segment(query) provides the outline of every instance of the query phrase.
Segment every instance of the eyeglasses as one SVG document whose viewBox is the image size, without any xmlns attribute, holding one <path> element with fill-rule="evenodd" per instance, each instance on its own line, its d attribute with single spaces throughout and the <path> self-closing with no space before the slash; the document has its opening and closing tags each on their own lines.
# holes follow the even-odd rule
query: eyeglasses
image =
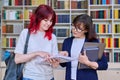
<svg viewBox="0 0 120 80">
<path fill-rule="evenodd" d="M 79 28 L 73 27 L 72 27 L 72 30 L 79 32 L 85 31 Z"/>
</svg>

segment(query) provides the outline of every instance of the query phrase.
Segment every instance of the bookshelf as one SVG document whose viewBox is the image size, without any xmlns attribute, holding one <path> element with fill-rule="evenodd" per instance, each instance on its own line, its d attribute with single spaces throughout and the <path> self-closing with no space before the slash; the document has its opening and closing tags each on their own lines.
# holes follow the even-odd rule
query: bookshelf
<svg viewBox="0 0 120 80">
<path fill-rule="evenodd" d="M 0 0 L 0 46 L 1 44 L 1 13 L 2 1 Z M 2 73 L 2 69 L 1 66 L 2 68 L 1 64 L 2 66 L 1 59 L 1 54 L 2 56 L 1 51 L 1 45 L 0 48 L 0 77 L 2 77 L 1 71 Z"/>
<path fill-rule="evenodd" d="M 72 36 L 71 31 L 71 26 L 72 28 L 71 24 L 74 17 L 80 14 L 84 14 L 83 13 L 87 14 L 88 12 L 88 0 L 53 0 L 56 2 L 53 2 L 57 5 L 52 5 L 56 12 L 58 18 L 57 22 L 58 21 L 54 29 L 55 29 L 55 32 L 54 33 L 56 34 L 58 41 L 58 47 L 60 51 L 61 49 L 62 43 L 65 38 Z M 60 17 L 63 16 L 64 18 Z M 62 35 L 63 32 L 64 36 Z M 61 20 L 62 18 L 63 22 Z M 62 33 L 60 32 L 61 30 L 62 32 Z M 84 4 L 86 5 L 81 5 Z M 65 18 L 65 20 L 63 19 Z"/>
<path fill-rule="evenodd" d="M 119 30 L 120 26 L 120 14 L 119 16 L 120 12 L 120 0 L 101 0 L 103 1 L 99 0 L 89 0 L 88 4 L 89 6 L 88 8 L 89 12 L 88 12 L 93 18 L 95 29 L 97 33 L 99 38 L 100 38 L 100 41 L 106 43 L 106 46 L 105 53 L 108 59 L 108 62 L 114 62 L 112 63 L 117 62 L 115 63 L 119 62 L 120 62 L 120 43 L 119 45 L 120 39 L 120 28 Z"/>
<path fill-rule="evenodd" d="M 114 17 L 113 16 L 114 20 L 113 18 L 113 24 L 114 28 L 113 26 L 114 32 L 113 30 L 114 40 L 114 48 L 115 46 L 114 53 L 114 62 L 120 62 L 120 43 L 119 45 L 120 39 L 120 22 L 119 24 L 120 20 L 120 0 L 113 1 L 114 4 L 113 5 L 113 11 L 114 9 L 113 13 Z M 119 57 L 118 58 L 118 56 L 119 56 Z"/>
<path fill-rule="evenodd" d="M 93 17 L 93 21 L 98 38 L 100 38 L 100 42 L 102 42 L 106 43 L 106 46 L 105 53 L 107 57 L 109 63 L 118 63 L 120 62 L 120 0 L 2 0 L 3 5 L 2 8 L 2 15 L 1 24 L 2 28 L 1 34 L 2 46 L 2 52 L 3 54 L 5 50 L 8 50 L 13 51 L 19 35 L 23 28 L 24 30 L 29 23 L 29 19 L 32 13 L 36 7 L 40 4 L 46 4 L 52 6 L 52 7 L 55 11 L 57 15 L 57 19 L 56 22 L 57 22 L 54 28 L 54 35 L 55 33 L 57 37 L 59 50 L 61 50 L 62 43 L 65 38 L 72 36 L 71 31 L 71 24 L 74 17 L 81 14 L 85 13 L 90 15 Z M 111 64 L 113 65 L 115 64 Z"/>
<path fill-rule="evenodd" d="M 1 11 L 2 5 L 2 1 L 0 0 L 0 38 L 1 36 L 1 15 L 2 17 Z M 0 39 L 0 44 L 1 42 L 1 37 Z M 1 51 L 1 46 L 0 49 Z"/>
</svg>

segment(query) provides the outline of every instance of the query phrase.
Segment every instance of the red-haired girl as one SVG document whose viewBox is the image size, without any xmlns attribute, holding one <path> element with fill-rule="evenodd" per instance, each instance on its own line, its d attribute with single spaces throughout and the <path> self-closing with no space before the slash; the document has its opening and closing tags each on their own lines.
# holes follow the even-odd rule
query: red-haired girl
<svg viewBox="0 0 120 80">
<path fill-rule="evenodd" d="M 23 63 L 25 63 L 23 76 L 23 80 L 53 80 L 53 67 L 56 67 L 60 61 L 52 59 L 53 60 L 49 59 L 48 58 L 52 55 L 54 55 L 58 53 L 57 42 L 56 36 L 53 33 L 53 27 L 55 24 L 56 20 L 56 16 L 55 12 L 50 6 L 46 5 L 41 5 L 39 6 L 38 6 L 32 15 L 30 19 L 30 23 L 28 27 L 28 29 L 24 29 L 21 33 L 18 40 L 16 47 L 14 52 L 16 53 L 15 58 L 15 60 L 16 64 Z M 23 54 L 24 46 L 26 38 L 28 31 L 30 32 L 30 36 L 28 44 L 27 54 Z M 40 59 L 38 58 L 41 58 L 48 59 L 47 61 L 48 62 L 51 64 L 38 64 L 37 61 L 38 63 Z"/>
</svg>

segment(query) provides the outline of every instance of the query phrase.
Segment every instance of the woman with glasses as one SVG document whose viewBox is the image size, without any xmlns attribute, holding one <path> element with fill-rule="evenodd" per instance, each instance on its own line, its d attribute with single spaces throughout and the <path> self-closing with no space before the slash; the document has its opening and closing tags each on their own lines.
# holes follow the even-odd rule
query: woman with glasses
<svg viewBox="0 0 120 80">
<path fill-rule="evenodd" d="M 73 37 L 70 37 L 64 40 L 62 48 L 62 51 L 68 51 L 64 53 L 60 53 L 63 55 L 67 55 L 71 57 L 74 57 L 79 58 L 75 60 L 70 62 L 59 64 L 63 67 L 66 67 L 66 79 L 64 80 L 98 80 L 97 72 L 95 71 L 100 70 L 106 70 L 108 66 L 106 57 L 103 55 L 101 59 L 100 59 L 95 62 L 90 61 L 86 55 L 86 53 L 85 51 L 83 56 L 81 53 L 81 52 L 84 42 L 99 42 L 97 38 L 96 39 L 96 34 L 94 28 L 92 18 L 86 14 L 81 14 L 83 15 L 78 15 L 78 16 L 74 18 L 72 25 L 72 31 Z M 78 64 L 79 62 L 85 65 L 90 67 L 91 68 L 80 69 L 78 68 Z"/>
</svg>

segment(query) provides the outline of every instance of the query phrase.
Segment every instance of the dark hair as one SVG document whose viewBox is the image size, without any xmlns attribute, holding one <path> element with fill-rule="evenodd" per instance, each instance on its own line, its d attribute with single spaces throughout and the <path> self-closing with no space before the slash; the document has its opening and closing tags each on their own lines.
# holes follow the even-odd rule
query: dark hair
<svg viewBox="0 0 120 80">
<path fill-rule="evenodd" d="M 50 6 L 46 5 L 39 5 L 36 9 L 32 15 L 30 19 L 30 23 L 28 27 L 28 28 L 30 32 L 31 33 L 35 33 L 39 30 L 40 26 L 39 26 L 41 22 L 41 20 L 46 19 L 48 19 L 51 15 L 52 17 L 51 21 L 52 19 L 52 24 L 49 29 L 45 32 L 45 37 L 47 37 L 50 41 L 52 38 L 53 27 L 55 24 L 56 20 L 56 16 L 55 12 Z"/>
<path fill-rule="evenodd" d="M 80 23 L 79 26 L 82 22 L 84 25 L 85 30 L 87 30 L 87 33 L 86 31 L 85 35 L 88 40 L 89 41 L 93 41 L 91 40 L 97 39 L 96 36 L 96 35 L 95 29 L 93 25 L 92 17 L 88 16 L 90 15 L 85 14 L 81 14 L 81 15 L 76 16 L 73 21 L 74 26 L 75 25 L 79 23 Z"/>
</svg>

